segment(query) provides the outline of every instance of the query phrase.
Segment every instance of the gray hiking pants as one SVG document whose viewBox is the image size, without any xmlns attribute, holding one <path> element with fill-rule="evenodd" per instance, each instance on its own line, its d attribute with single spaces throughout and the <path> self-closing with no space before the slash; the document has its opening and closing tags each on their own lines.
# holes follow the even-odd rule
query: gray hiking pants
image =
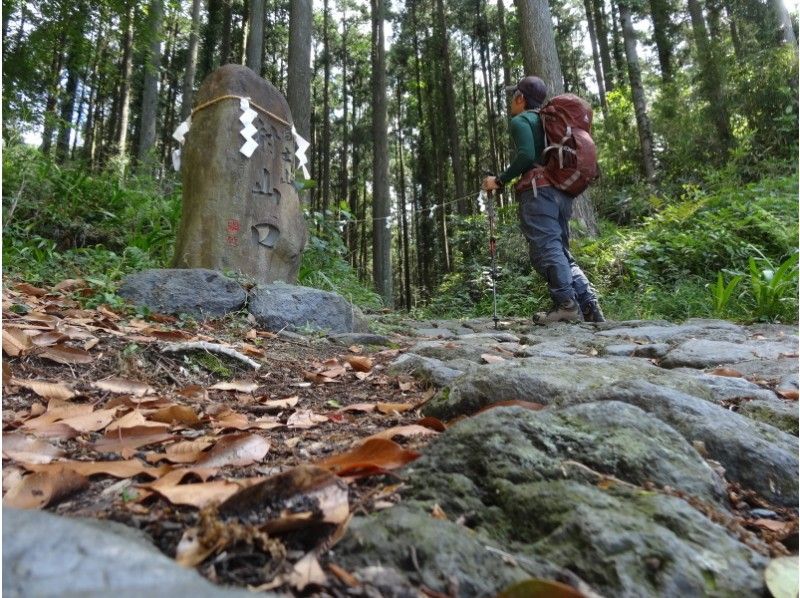
<svg viewBox="0 0 800 598">
<path fill-rule="evenodd" d="M 532 190 L 526 191 L 518 195 L 520 227 L 528 242 L 531 263 L 535 270 L 544 277 L 547 282 L 550 294 L 555 304 L 559 305 L 576 299 L 582 308 L 597 299 L 595 290 L 569 251 L 569 220 L 571 216 L 573 199 L 553 187 L 538 187 L 536 198 Z"/>
</svg>

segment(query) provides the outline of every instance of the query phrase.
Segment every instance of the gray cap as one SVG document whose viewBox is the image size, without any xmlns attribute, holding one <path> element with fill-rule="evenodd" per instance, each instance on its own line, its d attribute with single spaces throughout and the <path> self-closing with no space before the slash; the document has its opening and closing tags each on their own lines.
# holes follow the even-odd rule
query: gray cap
<svg viewBox="0 0 800 598">
<path fill-rule="evenodd" d="M 528 76 L 523 78 L 515 85 L 506 87 L 506 92 L 513 93 L 519 91 L 525 98 L 526 100 L 534 102 L 540 105 L 543 103 L 547 95 L 547 86 L 541 78 L 534 76 Z"/>
</svg>

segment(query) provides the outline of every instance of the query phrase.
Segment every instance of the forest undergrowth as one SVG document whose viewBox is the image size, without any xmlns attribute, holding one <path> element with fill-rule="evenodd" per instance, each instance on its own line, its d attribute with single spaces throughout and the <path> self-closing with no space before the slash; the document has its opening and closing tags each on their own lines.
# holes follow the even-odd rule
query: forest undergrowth
<svg viewBox="0 0 800 598">
<path fill-rule="evenodd" d="M 764 178 L 746 184 L 730 170 L 711 170 L 701 182 L 666 185 L 664 191 L 644 186 L 615 187 L 605 182 L 592 192 L 601 219 L 599 238 L 576 235 L 572 251 L 599 291 L 608 317 L 615 319 L 656 319 L 681 320 L 691 317 L 722 317 L 740 321 L 797 322 L 798 295 L 797 241 L 798 235 L 797 174 L 767 165 Z M 123 301 L 114 293 L 121 278 L 134 271 L 169 266 L 180 212 L 180 184 L 172 177 L 158 183 L 149 177 L 124 176 L 117 168 L 91 174 L 78 163 L 61 165 L 22 144 L 9 144 L 3 154 L 3 200 L 4 216 L 3 271 L 5 278 L 39 284 L 54 284 L 65 277 L 84 278 L 95 292 L 86 300 L 90 307 L 102 303 L 117 306 Z M 492 313 L 487 224 L 485 214 L 467 217 L 450 216 L 452 268 L 428 295 L 416 297 L 414 316 L 464 318 Z M 300 271 L 300 284 L 335 291 L 369 311 L 383 308 L 379 297 L 350 265 L 339 218 L 307 211 L 310 236 Z M 544 281 L 530 269 L 527 248 L 518 227 L 514 203 L 501 209 L 498 216 L 498 312 L 505 317 L 521 317 L 548 306 Z"/>
</svg>

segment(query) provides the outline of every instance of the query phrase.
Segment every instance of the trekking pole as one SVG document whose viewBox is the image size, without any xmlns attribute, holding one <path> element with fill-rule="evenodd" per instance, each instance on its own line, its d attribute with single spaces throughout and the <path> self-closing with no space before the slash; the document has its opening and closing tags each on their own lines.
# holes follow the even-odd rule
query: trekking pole
<svg viewBox="0 0 800 598">
<path fill-rule="evenodd" d="M 496 248 L 495 225 L 495 215 L 493 191 L 486 191 L 486 202 L 490 236 L 489 239 L 489 248 L 491 260 L 491 272 L 493 299 L 493 314 L 494 328 L 498 329 L 499 318 L 497 312 L 497 303 L 496 280 L 497 276 L 496 265 Z"/>
</svg>

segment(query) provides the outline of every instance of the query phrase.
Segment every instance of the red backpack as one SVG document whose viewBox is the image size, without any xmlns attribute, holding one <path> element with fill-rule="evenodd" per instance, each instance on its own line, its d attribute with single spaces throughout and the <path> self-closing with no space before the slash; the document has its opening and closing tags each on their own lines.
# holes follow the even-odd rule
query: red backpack
<svg viewBox="0 0 800 598">
<path fill-rule="evenodd" d="M 583 192 L 599 175 L 596 147 L 591 136 L 593 112 L 589 103 L 573 94 L 564 94 L 554 97 L 538 111 L 543 124 L 545 136 L 545 148 L 542 155 L 543 167 L 534 169 L 536 178 L 544 177 L 551 185 L 574 197 Z"/>
</svg>

